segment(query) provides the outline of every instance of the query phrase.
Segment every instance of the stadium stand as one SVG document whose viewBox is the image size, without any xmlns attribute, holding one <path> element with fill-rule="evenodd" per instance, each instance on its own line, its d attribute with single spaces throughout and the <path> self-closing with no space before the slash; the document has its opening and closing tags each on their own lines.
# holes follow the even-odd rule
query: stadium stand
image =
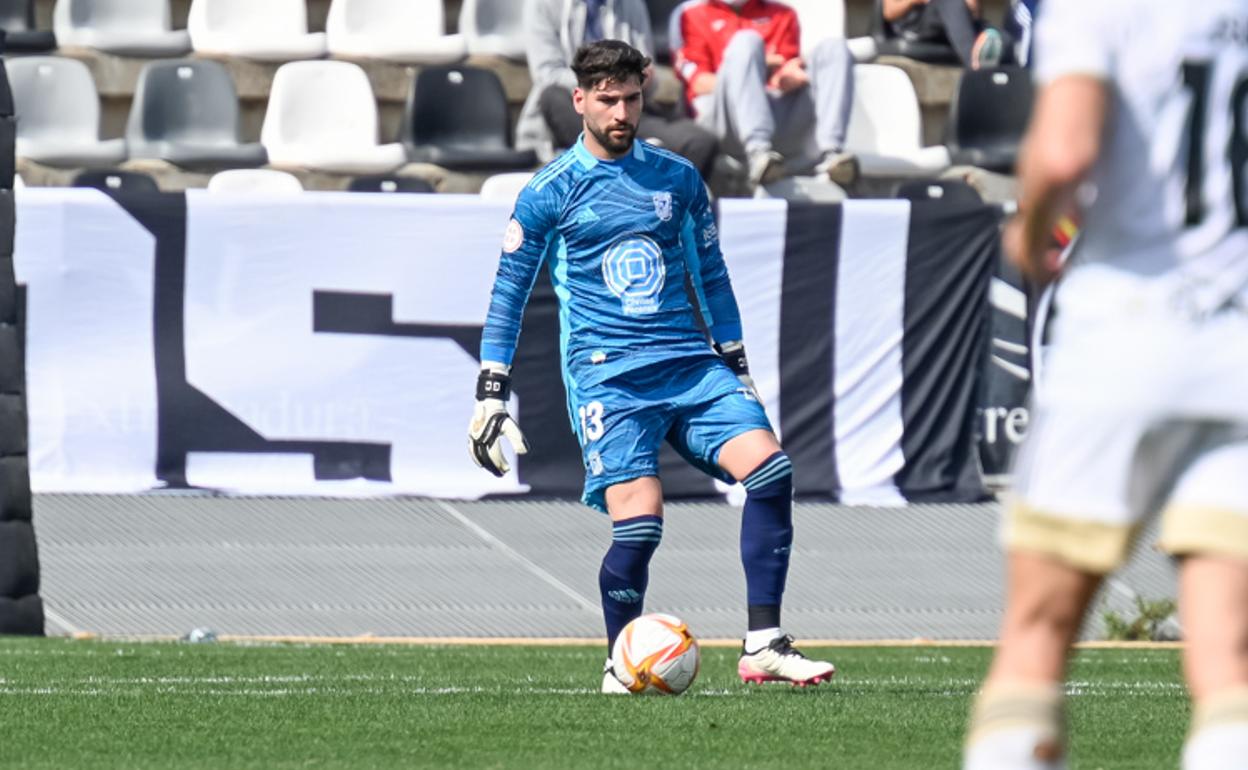
<svg viewBox="0 0 1248 770">
<path fill-rule="evenodd" d="M 417 177 L 386 175 L 359 176 L 351 180 L 347 189 L 352 192 L 377 193 L 406 193 L 427 194 L 436 192 L 435 188 L 428 180 Z"/>
<path fill-rule="evenodd" d="M 248 59 L 282 62 L 323 57 L 326 52 L 326 35 L 322 32 L 309 32 L 306 0 L 264 0 L 258 3 L 251 0 L 192 0 L 188 17 L 188 29 L 196 52 L 202 54 L 232 56 Z"/>
<path fill-rule="evenodd" d="M 514 202 L 524 188 L 534 176 L 534 172 L 510 172 L 490 176 L 483 182 L 480 194 L 483 199 L 510 203 Z"/>
<path fill-rule="evenodd" d="M 184 167 L 249 167 L 263 165 L 267 159 L 264 147 L 258 143 L 239 143 L 239 104 L 233 81 L 224 66 L 215 61 L 181 59 L 148 62 L 140 72 L 126 133 L 131 158 L 162 159 Z"/>
<path fill-rule="evenodd" d="M 647 4 L 650 20 L 656 60 L 662 64 L 671 64 L 670 26 L 674 11 L 684 0 L 647 0 Z"/>
<path fill-rule="evenodd" d="M 460 61 L 467 53 L 466 42 L 462 34 L 444 34 L 445 20 L 442 0 L 333 0 L 329 9 L 327 21 L 328 50 L 333 56 L 368 59 L 372 58 L 415 64 L 442 64 Z"/>
<path fill-rule="evenodd" d="M 171 12 L 169 0 L 57 0 L 53 14 L 53 29 L 60 48 L 91 48 L 119 55 L 145 57 L 177 56 L 186 53 L 190 48 L 190 38 L 186 30 L 171 30 Z"/>
<path fill-rule="evenodd" d="M 13 189 L 24 189 L 26 185 L 23 179 L 20 175 L 15 175 L 13 185 Z"/>
<path fill-rule="evenodd" d="M 858 157 L 861 177 L 924 177 L 936 175 L 950 166 L 948 150 L 942 146 L 923 147 L 920 143 L 922 128 L 918 100 L 910 79 L 899 68 L 878 64 L 857 64 L 854 70 L 855 88 L 846 149 Z"/>
<path fill-rule="evenodd" d="M 271 165 L 311 169 L 350 174 L 382 173 L 395 170 L 405 162 L 404 147 L 399 143 L 378 144 L 378 112 L 373 90 L 363 69 L 354 63 L 335 61 L 308 61 L 283 64 L 276 72 L 261 133 L 261 140 L 267 150 Z"/>
<path fill-rule="evenodd" d="M 761 199 L 782 199 L 793 202 L 830 203 L 843 202 L 848 196 L 843 188 L 825 178 L 805 176 L 790 176 L 759 187 L 754 191 L 754 197 Z"/>
<path fill-rule="evenodd" d="M 529 169 L 536 165 L 537 159 L 533 150 L 514 150 L 510 139 L 511 123 L 505 94 L 499 78 L 491 70 L 470 66 L 441 66 L 423 68 L 414 79 L 407 107 L 403 137 L 411 161 L 426 162 L 456 170 L 504 170 Z"/>
<path fill-rule="evenodd" d="M 974 166 L 1002 173 L 1012 172 L 1016 161 L 1019 145 L 1028 123 L 1033 97 L 1033 86 L 1027 70 L 1015 67 L 1001 67 L 992 69 L 968 70 L 963 74 L 953 98 L 950 114 L 948 148 L 954 164 Z"/>
<path fill-rule="evenodd" d="M 524 62 L 526 57 L 522 26 L 522 13 L 523 3 L 515 0 L 464 0 L 459 17 L 459 30 L 466 38 L 469 55 L 500 56 Z"/>
<path fill-rule="evenodd" d="M 0 0 L 0 28 L 5 32 L 4 49 L 6 53 L 36 53 L 54 50 L 57 45 L 54 33 L 50 30 L 37 29 L 34 0 Z"/>
<path fill-rule="evenodd" d="M 150 176 L 140 172 L 116 170 L 89 170 L 76 174 L 71 185 L 75 187 L 91 188 L 109 192 L 142 193 L 154 193 L 159 192 L 158 183 Z"/>
<path fill-rule="evenodd" d="M 947 203 L 970 204 L 981 204 L 983 200 L 978 192 L 969 184 L 955 180 L 919 180 L 902 181 L 895 187 L 894 198 L 913 201 L 923 201 L 938 200 Z"/>
<path fill-rule="evenodd" d="M 272 169 L 233 169 L 216 173 L 208 180 L 207 191 L 213 193 L 262 193 L 285 194 L 302 192 L 303 188 L 297 177 L 289 173 Z"/>
<path fill-rule="evenodd" d="M 883 10 L 883 0 L 874 0 L 870 26 L 871 34 L 875 41 L 878 54 L 882 56 L 888 55 L 905 57 L 922 62 L 936 64 L 961 64 L 956 52 L 948 43 L 938 42 L 909 40 L 894 34 L 884 19 Z"/>
<path fill-rule="evenodd" d="M 45 56 L 15 58 L 7 64 L 18 117 L 17 156 L 53 166 L 78 167 L 112 166 L 122 161 L 127 153 L 125 139 L 99 140 L 100 111 L 99 98 L 92 76 L 86 65 L 77 60 Z"/>
</svg>

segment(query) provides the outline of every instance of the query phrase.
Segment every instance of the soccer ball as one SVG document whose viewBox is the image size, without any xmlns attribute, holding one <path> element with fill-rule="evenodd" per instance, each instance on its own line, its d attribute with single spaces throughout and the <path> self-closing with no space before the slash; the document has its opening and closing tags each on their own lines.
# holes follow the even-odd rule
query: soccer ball
<svg viewBox="0 0 1248 770">
<path fill-rule="evenodd" d="M 653 613 L 640 616 L 626 625 L 617 638 L 612 650 L 612 662 L 615 675 L 632 694 L 680 694 L 690 686 L 696 677 L 700 666 L 700 652 L 698 644 L 682 620 L 667 614 Z"/>
</svg>

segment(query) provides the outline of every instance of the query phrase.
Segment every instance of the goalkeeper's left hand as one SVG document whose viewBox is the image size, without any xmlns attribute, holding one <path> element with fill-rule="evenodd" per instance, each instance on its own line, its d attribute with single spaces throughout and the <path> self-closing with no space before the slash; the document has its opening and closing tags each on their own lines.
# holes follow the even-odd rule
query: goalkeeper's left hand
<svg viewBox="0 0 1248 770">
<path fill-rule="evenodd" d="M 529 445 L 514 418 L 507 412 L 506 403 L 510 395 L 510 386 L 509 366 L 494 362 L 483 362 L 477 385 L 477 401 L 469 427 L 469 447 L 470 455 L 476 464 L 498 477 L 504 476 L 510 469 L 502 450 L 502 438 L 506 437 L 518 456 L 527 453 Z"/>
<path fill-rule="evenodd" d="M 715 347 L 724 362 L 751 392 L 759 403 L 763 403 L 758 390 L 749 372 L 748 362 L 742 341 L 729 341 Z"/>
</svg>

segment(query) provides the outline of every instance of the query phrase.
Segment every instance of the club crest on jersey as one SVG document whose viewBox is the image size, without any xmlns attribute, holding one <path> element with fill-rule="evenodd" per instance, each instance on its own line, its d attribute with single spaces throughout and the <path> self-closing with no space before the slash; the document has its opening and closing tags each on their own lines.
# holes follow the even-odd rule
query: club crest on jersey
<svg viewBox="0 0 1248 770">
<path fill-rule="evenodd" d="M 670 192 L 659 192 L 653 194 L 652 198 L 656 215 L 660 221 L 666 222 L 670 220 L 672 216 L 672 197 Z"/>
<path fill-rule="evenodd" d="M 661 249 L 656 242 L 646 236 L 634 235 L 615 242 L 604 254 L 602 260 L 602 272 L 604 281 L 610 292 L 621 300 L 623 311 L 629 315 L 647 315 L 658 311 L 666 276 L 666 267 Z"/>
</svg>

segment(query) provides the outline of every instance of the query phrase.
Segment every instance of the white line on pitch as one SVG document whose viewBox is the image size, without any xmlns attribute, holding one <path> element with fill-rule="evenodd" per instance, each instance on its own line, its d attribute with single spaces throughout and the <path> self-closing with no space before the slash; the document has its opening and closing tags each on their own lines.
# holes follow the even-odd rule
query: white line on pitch
<svg viewBox="0 0 1248 770">
<path fill-rule="evenodd" d="M 520 564 L 543 581 L 574 601 L 580 607 L 598 617 L 601 611 L 597 604 L 587 599 L 535 563 L 518 552 L 464 515 L 444 500 L 437 500 L 438 505 L 458 521 L 481 538 Z"/>
</svg>

